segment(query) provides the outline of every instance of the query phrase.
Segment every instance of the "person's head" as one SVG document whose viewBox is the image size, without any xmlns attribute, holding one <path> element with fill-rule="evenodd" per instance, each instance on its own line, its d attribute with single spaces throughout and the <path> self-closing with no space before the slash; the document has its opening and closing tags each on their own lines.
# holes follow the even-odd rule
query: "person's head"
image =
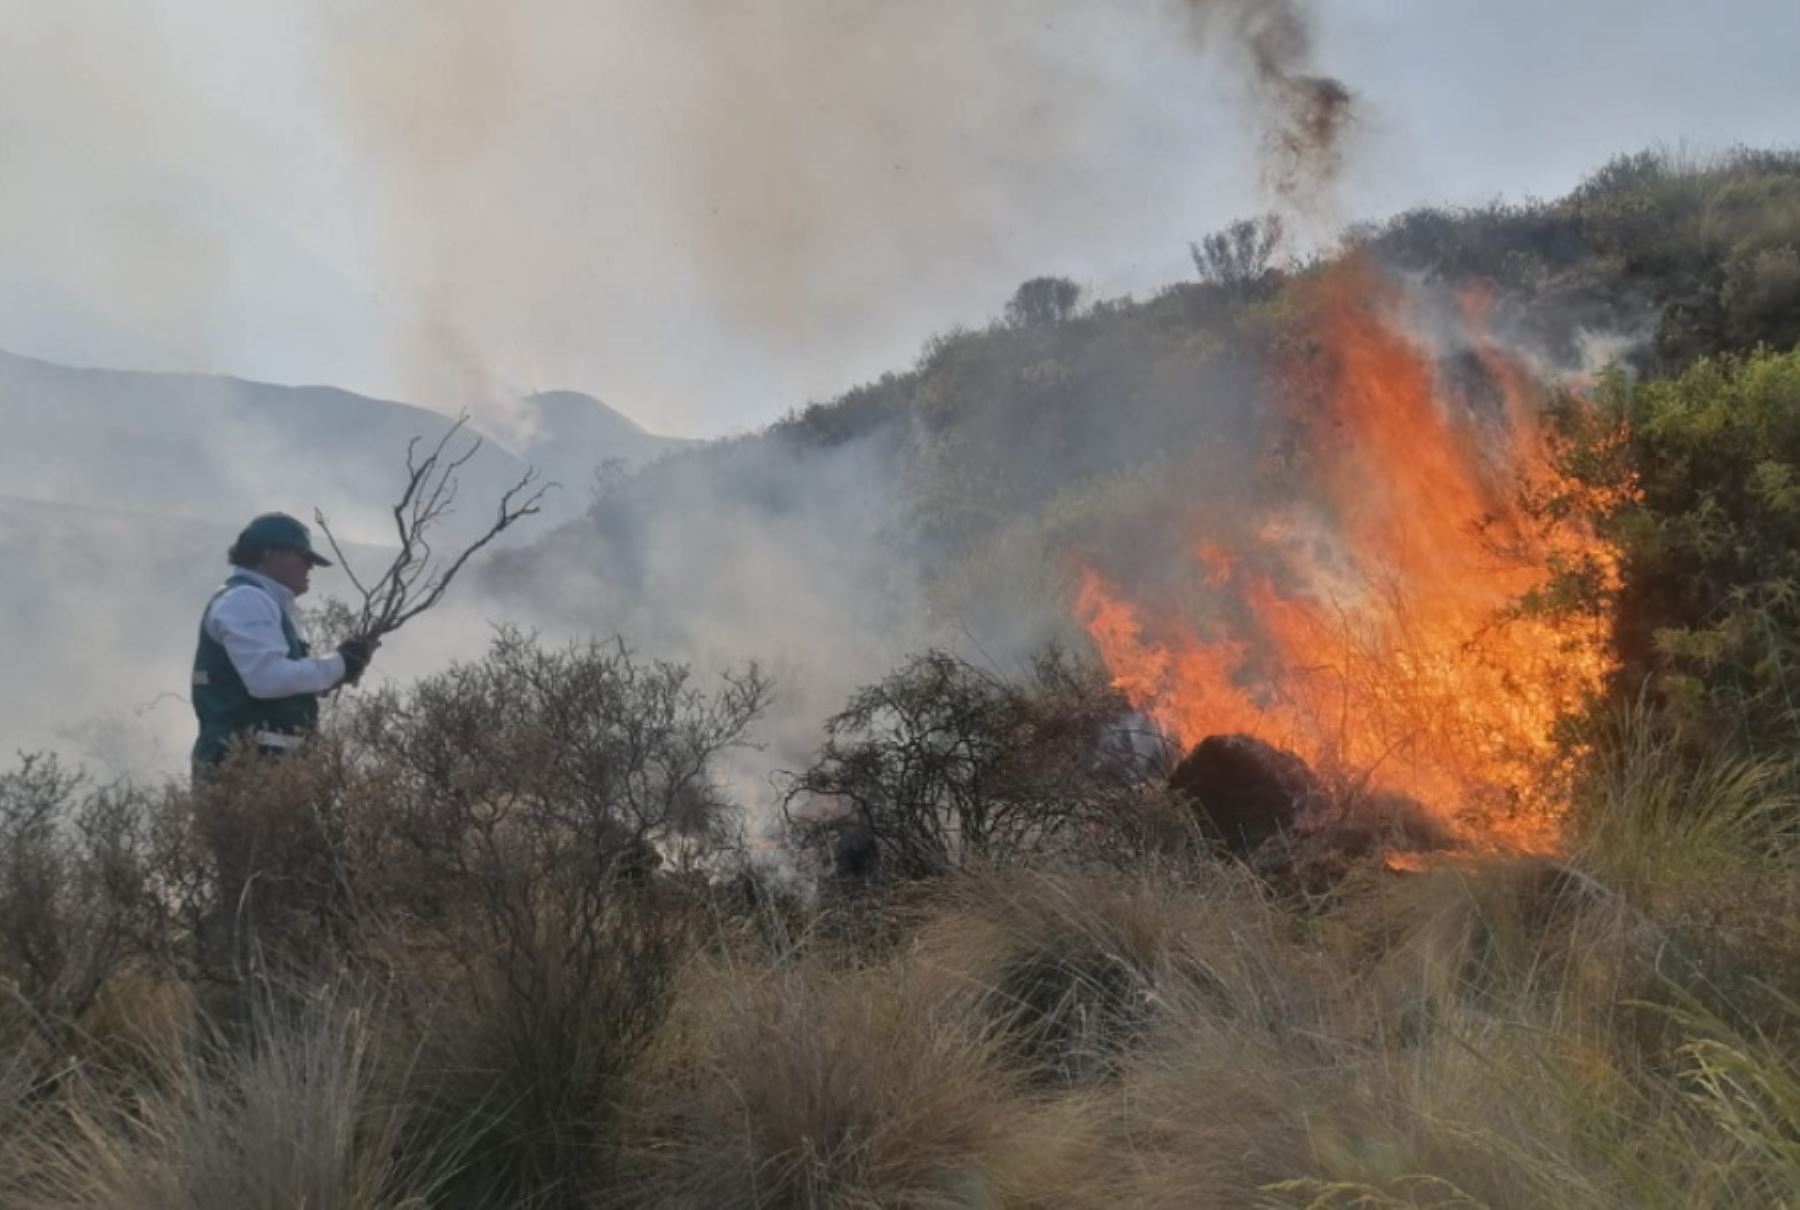
<svg viewBox="0 0 1800 1210">
<path fill-rule="evenodd" d="M 266 575 L 299 596 L 307 592 L 311 568 L 317 566 L 331 566 L 331 562 L 313 551 L 309 529 L 295 518 L 283 513 L 267 513 L 254 518 L 238 536 L 228 552 L 228 560 L 232 565 Z"/>
</svg>

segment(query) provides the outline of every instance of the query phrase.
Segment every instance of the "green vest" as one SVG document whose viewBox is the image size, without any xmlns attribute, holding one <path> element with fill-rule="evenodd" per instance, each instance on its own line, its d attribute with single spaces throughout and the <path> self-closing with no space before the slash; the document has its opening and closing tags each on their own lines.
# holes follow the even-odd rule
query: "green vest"
<svg viewBox="0 0 1800 1210">
<path fill-rule="evenodd" d="M 205 622 L 212 605 L 225 592 L 240 585 L 268 591 L 249 576 L 233 575 L 210 601 L 202 616 L 192 679 L 192 701 L 200 728 L 192 756 L 196 769 L 220 763 L 234 738 L 247 733 L 265 733 L 295 738 L 315 728 L 319 712 L 318 695 L 304 694 L 274 699 L 257 699 L 249 693 L 223 645 L 208 634 Z M 311 650 L 282 609 L 281 624 L 290 659 L 308 658 Z M 276 745 L 261 745 L 276 751 Z"/>
</svg>

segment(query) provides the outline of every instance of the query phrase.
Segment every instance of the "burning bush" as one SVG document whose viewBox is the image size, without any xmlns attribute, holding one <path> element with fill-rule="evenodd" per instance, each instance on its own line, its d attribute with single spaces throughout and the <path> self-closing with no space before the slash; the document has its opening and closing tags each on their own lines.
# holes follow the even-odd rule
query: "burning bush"
<svg viewBox="0 0 1800 1210">
<path fill-rule="evenodd" d="M 1556 539 L 1606 566 L 1604 546 L 1572 522 L 1546 535 L 1547 516 L 1524 508 L 1519 487 L 1554 472 L 1544 453 L 1531 378 L 1486 339 L 1482 295 L 1464 295 L 1455 340 L 1460 362 L 1474 365 L 1476 387 L 1463 388 L 1412 324 L 1405 295 L 1367 265 L 1351 260 L 1313 282 L 1311 304 L 1319 344 L 1287 374 L 1293 448 L 1285 458 L 1297 498 L 1250 523 L 1219 530 L 1211 513 L 1192 517 L 1192 572 L 1215 609 L 1210 618 L 1145 608 L 1091 567 L 1082 576 L 1075 605 L 1124 694 L 1188 744 L 1212 734 L 1242 732 L 1291 750 L 1326 775 L 1415 798 L 1477 843 L 1543 849 L 1556 844 L 1558 804 L 1539 792 L 1542 763 L 1554 754 L 1556 723 L 1597 688 L 1608 664 L 1603 630 L 1587 617 L 1510 616 L 1509 608 L 1552 577 L 1546 562 Z"/>
</svg>

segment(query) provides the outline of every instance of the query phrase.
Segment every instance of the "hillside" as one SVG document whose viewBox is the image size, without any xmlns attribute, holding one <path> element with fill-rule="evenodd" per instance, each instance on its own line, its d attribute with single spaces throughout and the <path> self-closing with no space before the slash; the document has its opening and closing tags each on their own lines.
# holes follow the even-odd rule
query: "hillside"
<svg viewBox="0 0 1800 1210">
<path fill-rule="evenodd" d="M 248 752 L 197 783 L 94 782 L 39 754 L 0 772 L 0 1203 L 39 1206 L 291 1205 L 809 1210 L 1174 1207 L 1712 1210 L 1793 1205 L 1800 1161 L 1800 157 L 1744 153 L 1704 166 L 1628 157 L 1559 202 L 1402 216 L 1302 265 L 1271 266 L 1267 227 L 1245 223 L 1196 247 L 1197 283 L 1083 309 L 1072 282 L 1028 281 L 993 325 L 933 341 L 913 368 L 744 436 L 605 477 L 588 514 L 491 561 L 484 605 L 573 633 L 433 617 L 467 644 L 412 675 L 336 696 L 300 753 L 272 762 Z M 117 517 L 15 503 L 21 531 L 47 548 L 82 543 Z M 117 626 L 116 593 L 95 593 L 83 630 Z M 71 561 L 72 575 L 117 581 L 116 566 Z"/>
<path fill-rule="evenodd" d="M 582 518 L 496 565 L 496 584 L 574 627 L 618 630 L 673 652 L 770 656 L 771 645 L 800 663 L 812 645 L 831 651 L 836 685 L 874 674 L 898 649 L 971 638 L 997 657 L 1070 632 L 1076 554 L 1106 563 L 1121 580 L 1159 590 L 1186 549 L 1185 529 L 1168 515 L 1229 508 L 1257 493 L 1281 492 L 1268 459 L 1283 448 L 1282 412 L 1269 406 L 1271 382 L 1313 343 L 1303 301 L 1323 270 L 1351 255 L 1408 284 L 1425 341 L 1459 312 L 1458 291 L 1481 290 L 1487 336 L 1544 377 L 1589 375 L 1614 361 L 1636 374 L 1673 374 L 1704 355 L 1800 340 L 1800 154 L 1746 151 L 1694 166 L 1647 153 L 1615 159 L 1566 198 L 1453 211 L 1422 209 L 1350 232 L 1339 249 L 1303 264 L 1283 263 L 1249 221 L 1195 245 L 1196 278 L 1143 299 L 1079 301 L 1076 283 L 1030 282 L 985 329 L 949 331 L 927 343 L 914 366 L 796 411 L 761 434 L 683 452 L 620 482 Z M 1482 377 L 1478 350 L 1463 348 L 1442 372 Z M 888 640 L 847 671 L 873 631 Z"/>
</svg>

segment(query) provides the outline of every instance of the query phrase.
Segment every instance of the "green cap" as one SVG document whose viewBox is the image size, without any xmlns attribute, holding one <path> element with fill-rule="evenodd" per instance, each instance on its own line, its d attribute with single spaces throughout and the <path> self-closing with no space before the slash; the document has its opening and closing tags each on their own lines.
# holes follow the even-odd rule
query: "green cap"
<svg viewBox="0 0 1800 1210">
<path fill-rule="evenodd" d="M 319 567 L 332 566 L 331 562 L 314 551 L 308 527 L 293 516 L 276 512 L 259 515 L 250 522 L 240 534 L 238 540 L 241 544 L 289 548 L 303 554 L 311 565 Z"/>
</svg>

